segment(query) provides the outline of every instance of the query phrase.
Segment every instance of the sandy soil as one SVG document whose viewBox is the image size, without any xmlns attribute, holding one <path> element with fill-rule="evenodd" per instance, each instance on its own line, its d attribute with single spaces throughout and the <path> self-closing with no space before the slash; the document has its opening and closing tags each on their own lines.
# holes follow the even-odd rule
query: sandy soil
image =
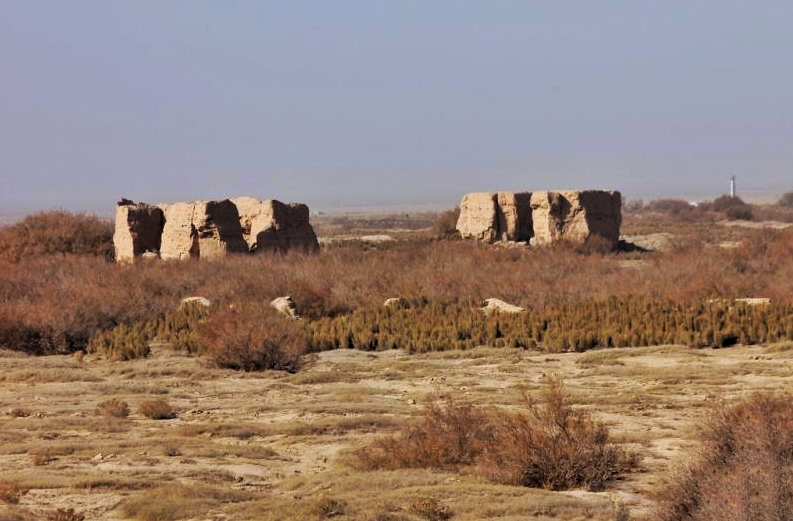
<svg viewBox="0 0 793 521">
<path fill-rule="evenodd" d="M 124 504 L 179 484 L 248 493 L 244 498 L 206 500 L 206 510 L 185 519 L 253 519 L 245 504 L 272 507 L 269 518 L 300 519 L 316 499 L 332 493 L 346 501 L 346 513 L 337 519 L 362 519 L 375 502 L 389 505 L 422 494 L 434 495 L 451 508 L 457 519 L 497 518 L 518 519 L 534 512 L 535 519 L 566 519 L 571 507 L 590 512 L 590 519 L 606 519 L 609 497 L 626 502 L 634 519 L 649 518 L 654 494 L 670 469 L 684 461 L 696 446 L 696 425 L 702 422 L 713 404 L 759 390 L 786 390 L 793 384 L 793 351 L 784 346 L 699 350 L 670 346 L 554 354 L 514 350 L 481 349 L 409 356 L 399 351 L 370 353 L 342 350 L 317 354 L 304 371 L 294 375 L 274 372 L 247 374 L 209 368 L 200 360 L 163 351 L 145 361 L 115 362 L 59 356 L 39 358 L 0 355 L 0 480 L 18 483 L 29 489 L 15 506 L 0 504 L 0 517 L 18 515 L 17 519 L 42 519 L 57 508 L 73 508 L 85 514 L 86 520 L 125 519 Z M 519 407 L 525 395 L 540 391 L 545 374 L 562 376 L 575 404 L 589 410 L 608 424 L 614 437 L 641 455 L 640 469 L 614 482 L 605 493 L 578 491 L 556 493 L 493 485 L 454 472 L 358 472 L 348 466 L 349 453 L 380 434 L 393 432 L 420 413 L 429 396 L 450 394 L 484 407 Z M 137 412 L 140 402 L 163 397 L 179 412 L 175 419 L 149 420 Z M 127 420 L 95 416 L 94 406 L 110 397 L 128 401 L 132 412 Z"/>
</svg>

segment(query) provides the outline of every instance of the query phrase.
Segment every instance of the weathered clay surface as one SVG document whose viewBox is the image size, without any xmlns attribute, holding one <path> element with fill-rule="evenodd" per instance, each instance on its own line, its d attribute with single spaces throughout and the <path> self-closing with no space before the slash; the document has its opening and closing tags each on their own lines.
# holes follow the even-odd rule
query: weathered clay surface
<svg viewBox="0 0 793 521">
<path fill-rule="evenodd" d="M 296 304 L 295 303 L 291 296 L 283 296 L 275 299 L 270 302 L 270 306 L 276 310 L 279 313 L 285 316 L 295 319 L 299 319 L 300 317 L 297 312 Z"/>
<path fill-rule="evenodd" d="M 132 262 L 136 257 L 141 256 L 149 252 L 158 252 L 160 248 L 160 242 L 164 221 L 163 212 L 160 208 L 142 203 L 136 204 L 131 201 L 123 200 L 116 205 L 114 238 L 115 256 L 118 262 Z"/>
<path fill-rule="evenodd" d="M 528 241 L 531 236 L 531 224 L 530 193 L 496 192 L 478 192 L 465 195 L 461 202 L 457 228 L 463 238 L 471 238 L 487 242 L 504 241 Z"/>
<path fill-rule="evenodd" d="M 531 193 L 525 192 L 482 192 L 467 194 L 462 198 L 457 228 L 463 238 L 471 238 L 488 242 L 502 241 L 515 242 L 531 241 L 532 245 L 546 245 L 564 241 L 576 244 L 584 244 L 596 237 L 612 248 L 618 247 L 621 222 L 621 194 L 615 191 L 590 190 L 586 191 L 540 191 Z"/>
<path fill-rule="evenodd" d="M 297 203 L 286 204 L 276 200 L 255 201 L 250 198 L 239 198 L 234 200 L 240 212 L 240 221 L 242 225 L 244 238 L 252 252 L 275 251 L 285 251 L 295 249 L 313 252 L 319 248 L 318 240 L 309 220 L 309 209 L 305 204 Z"/>
<path fill-rule="evenodd" d="M 583 244 L 595 237 L 602 239 L 614 250 L 618 245 L 621 222 L 621 193 L 614 191 L 589 190 L 585 191 L 533 192 L 531 199 L 531 206 L 533 226 L 533 235 L 532 244 L 545 245 L 564 241 L 576 244 Z"/>
<path fill-rule="evenodd" d="M 510 304 L 497 298 L 485 299 L 482 309 L 485 314 L 489 314 L 494 312 L 507 313 L 520 313 L 526 310 L 522 307 Z"/>
<path fill-rule="evenodd" d="M 116 259 L 120 262 L 132 261 L 148 251 L 158 252 L 161 259 L 176 260 L 195 258 L 210 259 L 221 258 L 230 253 L 241 253 L 265 251 L 299 249 L 306 251 L 316 251 L 319 247 L 316 235 L 309 221 L 309 211 L 306 205 L 297 203 L 285 204 L 275 200 L 260 201 L 249 197 L 243 197 L 233 200 L 169 203 L 165 203 L 154 206 L 122 201 L 116 210 Z"/>
<path fill-rule="evenodd" d="M 470 238 L 490 242 L 498 239 L 497 201 L 495 192 L 477 192 L 467 194 L 463 196 L 460 207 L 460 213 L 457 224 L 457 229 L 463 238 Z"/>
<path fill-rule="evenodd" d="M 388 308 L 401 309 L 408 308 L 409 304 L 404 298 L 400 297 L 392 297 L 386 299 L 383 304 L 384 307 Z"/>
<path fill-rule="evenodd" d="M 192 305 L 198 305 L 204 307 L 211 307 L 211 301 L 205 297 L 201 296 L 193 296 L 191 297 L 186 297 L 182 299 L 180 304 L 180 308 Z"/>
<path fill-rule="evenodd" d="M 193 223 L 196 204 L 204 204 L 195 202 L 162 205 L 165 217 L 160 255 L 163 260 L 180 260 L 198 257 L 199 253 L 197 232 Z"/>
</svg>

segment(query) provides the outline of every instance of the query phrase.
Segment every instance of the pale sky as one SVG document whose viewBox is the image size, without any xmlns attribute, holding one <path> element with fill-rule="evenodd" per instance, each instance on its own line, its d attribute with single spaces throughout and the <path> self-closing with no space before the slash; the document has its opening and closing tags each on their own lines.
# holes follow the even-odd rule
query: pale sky
<svg viewBox="0 0 793 521">
<path fill-rule="evenodd" d="M 62 207 L 74 211 L 109 212 L 119 197 L 151 202 L 249 196 L 306 202 L 314 209 L 359 205 L 429 203 L 453 205 L 469 191 L 610 188 L 621 190 L 626 197 L 712 198 L 728 191 L 730 175 L 737 175 L 739 196 L 793 191 L 793 3 L 788 0 L 577 0 L 359 0 L 208 1 L 146 0 L 0 0 L 0 214 Z"/>
</svg>

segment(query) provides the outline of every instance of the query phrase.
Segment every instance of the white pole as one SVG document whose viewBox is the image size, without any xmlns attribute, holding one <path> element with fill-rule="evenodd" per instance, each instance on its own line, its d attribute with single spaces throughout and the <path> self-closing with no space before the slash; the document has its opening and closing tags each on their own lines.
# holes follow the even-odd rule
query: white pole
<svg viewBox="0 0 793 521">
<path fill-rule="evenodd" d="M 730 179 L 730 197 L 735 199 L 736 195 L 736 176 L 732 176 Z"/>
</svg>

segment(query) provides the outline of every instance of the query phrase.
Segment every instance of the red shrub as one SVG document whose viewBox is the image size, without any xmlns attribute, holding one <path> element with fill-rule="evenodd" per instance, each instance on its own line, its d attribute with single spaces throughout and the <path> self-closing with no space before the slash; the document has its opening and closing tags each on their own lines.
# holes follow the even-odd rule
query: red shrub
<svg viewBox="0 0 793 521">
<path fill-rule="evenodd" d="M 203 347 L 207 358 L 214 364 L 220 367 L 246 371 L 255 371 L 269 369 L 283 370 L 294 372 L 299 368 L 300 357 L 307 351 L 308 344 L 306 332 L 301 323 L 277 314 L 273 310 L 244 307 L 240 309 L 226 309 L 210 315 L 199 329 L 199 341 Z"/>
</svg>

